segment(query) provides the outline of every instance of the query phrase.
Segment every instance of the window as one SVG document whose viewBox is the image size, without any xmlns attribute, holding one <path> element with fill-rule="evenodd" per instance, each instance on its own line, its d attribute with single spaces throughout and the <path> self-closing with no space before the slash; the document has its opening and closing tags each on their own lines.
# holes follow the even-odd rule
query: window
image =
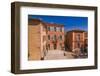
<svg viewBox="0 0 100 76">
<path fill-rule="evenodd" d="M 56 27 L 54 27 L 54 31 L 56 31 Z"/>
<path fill-rule="evenodd" d="M 48 40 L 50 40 L 50 35 L 48 35 Z"/>
<path fill-rule="evenodd" d="M 80 43 L 77 43 L 77 47 L 80 48 Z"/>
<path fill-rule="evenodd" d="M 48 27 L 48 31 L 50 31 L 50 27 Z"/>
<path fill-rule="evenodd" d="M 89 34 L 85 33 L 85 37 L 88 37 L 88 35 Z"/>
<path fill-rule="evenodd" d="M 80 41 L 80 34 L 78 34 L 77 37 L 77 41 Z"/>
<path fill-rule="evenodd" d="M 64 27 L 62 27 L 62 32 L 64 32 Z"/>
<path fill-rule="evenodd" d="M 56 31 L 59 31 L 59 27 L 55 28 L 58 30 Z"/>
<path fill-rule="evenodd" d="M 62 36 L 60 35 L 59 39 L 60 37 L 60 40 L 62 40 Z"/>
<path fill-rule="evenodd" d="M 54 27 L 50 27 L 50 30 L 53 31 L 54 31 Z"/>
<path fill-rule="evenodd" d="M 60 29 L 60 32 L 62 32 L 62 26 Z"/>
</svg>

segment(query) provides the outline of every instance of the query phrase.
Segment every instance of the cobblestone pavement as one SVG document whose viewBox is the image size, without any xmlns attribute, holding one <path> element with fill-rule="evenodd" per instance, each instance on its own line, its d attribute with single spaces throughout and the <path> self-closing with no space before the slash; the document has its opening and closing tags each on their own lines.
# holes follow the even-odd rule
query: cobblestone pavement
<svg viewBox="0 0 100 76">
<path fill-rule="evenodd" d="M 65 53 L 64 51 L 60 50 L 49 50 L 44 58 L 44 60 L 49 60 L 62 59 L 73 59 L 74 57 L 74 55 L 73 57 L 71 52 L 67 52 Z"/>
</svg>

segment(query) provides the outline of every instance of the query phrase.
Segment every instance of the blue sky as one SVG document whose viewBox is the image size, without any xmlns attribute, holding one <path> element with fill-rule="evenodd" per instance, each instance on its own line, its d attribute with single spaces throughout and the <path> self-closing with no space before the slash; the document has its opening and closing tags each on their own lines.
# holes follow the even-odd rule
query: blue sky
<svg viewBox="0 0 100 76">
<path fill-rule="evenodd" d="M 88 17 L 82 17 L 68 16 L 58 16 L 44 15 L 28 15 L 28 18 L 31 18 L 40 19 L 44 22 L 49 23 L 53 23 L 60 24 L 64 25 L 65 30 L 68 31 L 75 29 L 78 29 L 88 31 Z"/>
</svg>

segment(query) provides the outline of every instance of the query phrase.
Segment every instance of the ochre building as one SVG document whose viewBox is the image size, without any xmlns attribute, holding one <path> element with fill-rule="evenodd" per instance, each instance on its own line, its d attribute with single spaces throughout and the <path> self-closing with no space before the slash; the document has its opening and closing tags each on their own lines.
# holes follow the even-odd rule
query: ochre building
<svg viewBox="0 0 100 76">
<path fill-rule="evenodd" d="M 66 50 L 71 51 L 76 48 L 79 48 L 87 46 L 88 41 L 87 32 L 86 32 L 82 30 L 71 30 L 73 31 L 69 31 L 66 33 L 65 40 L 65 44 Z"/>
<path fill-rule="evenodd" d="M 35 19 L 29 19 L 28 22 L 28 59 L 31 60 L 40 60 L 42 57 L 43 59 L 44 53 L 46 50 L 46 29 L 44 25 L 44 23 L 39 20 Z"/>
</svg>

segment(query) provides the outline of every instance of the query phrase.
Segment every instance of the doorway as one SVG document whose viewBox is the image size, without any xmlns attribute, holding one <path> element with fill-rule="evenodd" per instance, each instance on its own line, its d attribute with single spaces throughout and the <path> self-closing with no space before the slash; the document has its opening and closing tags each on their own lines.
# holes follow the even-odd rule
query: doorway
<svg viewBox="0 0 100 76">
<path fill-rule="evenodd" d="M 57 49 L 57 44 L 54 44 L 54 49 Z"/>
</svg>

